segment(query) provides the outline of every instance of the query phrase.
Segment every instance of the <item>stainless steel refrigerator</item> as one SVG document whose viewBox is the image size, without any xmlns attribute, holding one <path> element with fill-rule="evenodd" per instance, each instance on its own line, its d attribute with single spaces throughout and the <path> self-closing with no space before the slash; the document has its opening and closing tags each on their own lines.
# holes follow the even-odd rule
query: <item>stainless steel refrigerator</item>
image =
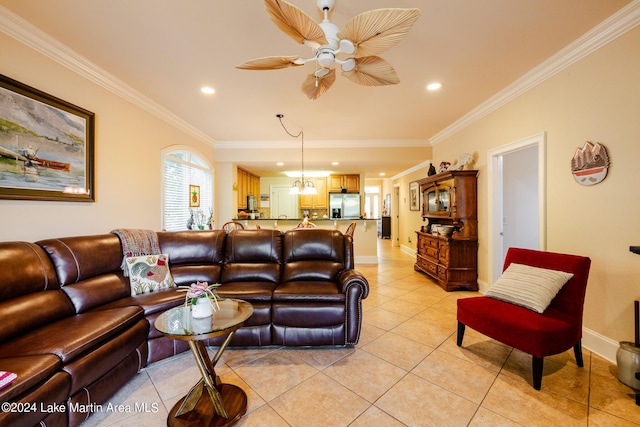
<svg viewBox="0 0 640 427">
<path fill-rule="evenodd" d="M 354 219 L 359 218 L 361 214 L 360 209 L 360 194 L 344 193 L 330 193 L 330 214 L 331 218 Z"/>
</svg>

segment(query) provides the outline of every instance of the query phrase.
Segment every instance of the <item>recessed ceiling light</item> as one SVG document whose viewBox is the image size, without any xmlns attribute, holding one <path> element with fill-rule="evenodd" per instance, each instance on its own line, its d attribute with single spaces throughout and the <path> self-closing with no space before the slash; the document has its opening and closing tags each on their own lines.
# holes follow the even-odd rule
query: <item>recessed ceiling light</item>
<svg viewBox="0 0 640 427">
<path fill-rule="evenodd" d="M 205 87 L 201 87 L 201 92 L 205 94 L 210 95 L 215 93 L 215 89 L 212 88 L 207 86 L 203 86 Z"/>
<path fill-rule="evenodd" d="M 435 91 L 441 88 L 442 84 L 438 82 L 434 82 L 427 85 L 427 90 L 431 91 Z"/>
<path fill-rule="evenodd" d="M 335 166 L 339 165 L 339 162 L 335 161 L 331 163 L 334 167 Z"/>
<path fill-rule="evenodd" d="M 282 162 L 277 162 L 277 166 L 282 166 L 285 164 Z"/>
<path fill-rule="evenodd" d="M 385 174 L 386 173 L 383 172 L 379 173 L 379 176 L 385 176 Z"/>
</svg>

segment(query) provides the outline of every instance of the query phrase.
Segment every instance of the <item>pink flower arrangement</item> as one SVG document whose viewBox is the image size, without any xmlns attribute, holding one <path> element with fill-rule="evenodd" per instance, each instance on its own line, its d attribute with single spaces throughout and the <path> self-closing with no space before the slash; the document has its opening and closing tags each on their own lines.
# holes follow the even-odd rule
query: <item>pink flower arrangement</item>
<svg viewBox="0 0 640 427">
<path fill-rule="evenodd" d="M 186 291 L 185 301 L 185 305 L 191 304 L 193 305 L 197 305 L 200 299 L 207 299 L 207 302 L 211 304 L 211 300 L 215 301 L 216 311 L 220 309 L 217 301 L 219 298 L 216 289 L 220 284 L 209 285 L 208 282 L 198 282 L 194 283 L 189 286 L 179 286 L 178 291 Z"/>
</svg>

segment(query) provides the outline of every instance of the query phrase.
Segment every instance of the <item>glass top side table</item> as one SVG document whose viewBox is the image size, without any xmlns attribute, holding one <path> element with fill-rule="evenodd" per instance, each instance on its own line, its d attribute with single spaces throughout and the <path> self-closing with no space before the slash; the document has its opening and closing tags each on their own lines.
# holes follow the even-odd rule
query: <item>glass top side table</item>
<svg viewBox="0 0 640 427">
<path fill-rule="evenodd" d="M 253 308 L 250 303 L 235 299 L 222 299 L 218 301 L 220 309 L 211 316 L 204 318 L 192 318 L 190 307 L 182 305 L 168 310 L 160 315 L 154 322 L 155 328 L 169 338 L 187 341 L 203 378 L 170 410 L 167 423 L 171 426 L 194 425 L 213 425 L 217 426 L 230 425 L 239 420 L 246 411 L 247 403 L 246 393 L 240 388 L 234 385 L 221 383 L 215 372 L 215 366 L 231 340 L 236 330 L 243 326 L 253 313 Z M 210 359 L 203 340 L 226 335 L 225 339 L 212 359 Z M 208 399 L 202 394 L 206 388 Z"/>
</svg>

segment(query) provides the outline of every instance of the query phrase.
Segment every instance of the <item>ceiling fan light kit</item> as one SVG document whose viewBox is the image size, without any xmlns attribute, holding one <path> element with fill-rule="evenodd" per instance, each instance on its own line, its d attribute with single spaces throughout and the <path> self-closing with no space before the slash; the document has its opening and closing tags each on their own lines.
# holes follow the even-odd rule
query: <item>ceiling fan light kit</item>
<svg viewBox="0 0 640 427">
<path fill-rule="evenodd" d="M 251 70 L 272 70 L 304 65 L 309 62 L 316 62 L 316 71 L 308 75 L 302 86 L 302 92 L 313 101 L 326 92 L 335 83 L 335 65 L 339 64 L 343 75 L 356 84 L 368 86 L 396 85 L 400 81 L 393 67 L 377 55 L 396 45 L 412 27 L 421 14 L 418 8 L 389 8 L 373 10 L 359 14 L 348 21 L 342 30 L 329 20 L 329 14 L 335 4 L 335 0 L 317 0 L 317 7 L 323 12 L 324 20 L 319 24 L 297 7 L 283 0 L 264 0 L 265 7 L 273 22 L 286 34 L 300 44 L 304 44 L 312 49 L 313 55 L 309 58 L 302 58 L 295 56 L 273 56 L 254 59 L 239 65 L 235 68 Z M 341 54 L 355 56 L 343 59 L 337 58 Z"/>
</svg>

